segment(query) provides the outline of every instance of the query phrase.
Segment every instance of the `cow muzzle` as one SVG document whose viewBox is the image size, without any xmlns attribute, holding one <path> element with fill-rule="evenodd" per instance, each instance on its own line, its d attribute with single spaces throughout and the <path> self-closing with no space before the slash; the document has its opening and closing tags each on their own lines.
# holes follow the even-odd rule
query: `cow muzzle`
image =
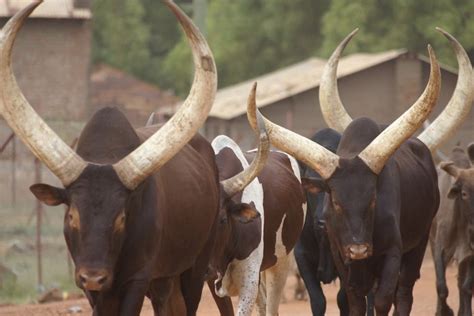
<svg viewBox="0 0 474 316">
<path fill-rule="evenodd" d="M 111 285 L 112 278 L 108 271 L 104 269 L 90 269 L 80 268 L 76 273 L 76 282 L 79 286 L 85 290 L 94 291 L 99 291 L 103 290 L 107 288 Z"/>
<path fill-rule="evenodd" d="M 372 249 L 370 245 L 366 244 L 352 244 L 345 247 L 346 257 L 347 257 L 353 260 L 360 260 L 365 259 L 371 256 L 372 254 Z"/>
</svg>

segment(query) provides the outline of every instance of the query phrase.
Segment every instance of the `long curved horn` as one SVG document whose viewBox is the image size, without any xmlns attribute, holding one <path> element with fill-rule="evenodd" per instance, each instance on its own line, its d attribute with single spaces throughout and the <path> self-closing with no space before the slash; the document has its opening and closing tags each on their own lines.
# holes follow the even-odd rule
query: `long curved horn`
<svg viewBox="0 0 474 316">
<path fill-rule="evenodd" d="M 359 155 L 359 156 L 365 163 L 375 174 L 379 174 L 386 162 L 405 140 L 409 138 L 422 124 L 434 107 L 438 99 L 440 88 L 440 69 L 433 50 L 429 44 L 428 48 L 430 59 L 430 77 L 427 85 L 423 93 L 415 103 L 370 143 Z"/>
<path fill-rule="evenodd" d="M 34 154 L 41 161 L 58 177 L 64 186 L 71 184 L 81 173 L 88 164 L 80 158 L 41 118 L 34 110 L 23 95 L 17 83 L 12 70 L 12 62 L 11 60 L 12 50 L 17 34 L 23 25 L 26 19 L 31 13 L 42 1 L 36 1 L 15 14 L 6 24 L 0 33 L 0 112 L 16 134 Z"/>
<path fill-rule="evenodd" d="M 274 146 L 291 155 L 297 159 L 303 162 L 319 173 L 323 179 L 329 179 L 338 166 L 339 161 L 339 157 L 322 146 L 306 138 L 280 126 L 270 121 L 262 116 L 264 120 L 267 132 L 271 142 Z M 248 102 L 247 114 L 249 122 L 253 129 L 256 130 L 257 124 L 256 112 L 258 112 L 255 100 L 255 96 L 251 96 L 253 97 L 248 99 L 252 102 Z M 252 94 L 256 95 L 255 85 Z"/>
<path fill-rule="evenodd" d="M 435 153 L 437 157 L 440 161 L 446 161 L 449 159 L 447 155 L 445 153 L 438 149 L 437 149 L 432 152 L 434 156 Z M 423 122 L 423 129 L 425 130 L 429 127 L 431 123 L 429 119 L 428 119 Z"/>
<path fill-rule="evenodd" d="M 259 133 L 258 132 L 259 140 L 258 151 L 250 166 L 238 174 L 228 179 L 221 181 L 221 184 L 226 195 L 230 197 L 241 191 L 254 179 L 258 176 L 264 167 L 268 157 L 270 149 L 270 142 L 267 133 L 262 115 L 258 112 L 256 114 Z M 256 82 L 249 96 L 248 103 L 252 102 L 255 103 L 255 96 Z"/>
<path fill-rule="evenodd" d="M 452 35 L 440 28 L 435 28 L 440 32 L 449 40 L 456 54 L 459 70 L 458 80 L 452 96 L 449 102 L 443 111 L 430 126 L 423 131 L 418 137 L 431 151 L 435 151 L 441 144 L 453 134 L 458 126 L 467 118 L 473 102 L 474 94 L 474 82 L 471 63 L 467 54 L 462 46 Z"/>
<path fill-rule="evenodd" d="M 357 28 L 341 41 L 327 62 L 325 66 L 321 77 L 319 89 L 319 99 L 321 111 L 326 124 L 331 128 L 341 133 L 345 130 L 345 129 L 352 121 L 352 119 L 345 109 L 338 92 L 337 81 L 337 69 L 339 60 L 344 49 L 349 42 L 355 35 L 359 29 Z"/>
<path fill-rule="evenodd" d="M 176 154 L 195 134 L 206 119 L 212 106 L 217 88 L 217 76 L 215 62 L 211 51 L 204 37 L 190 19 L 170 0 L 163 0 L 176 16 L 185 32 L 192 49 L 195 72 L 193 85 L 187 98 L 179 109 L 169 121 L 139 147 L 127 156 L 115 164 L 113 166 L 123 184 L 128 188 L 132 190 L 153 172 L 157 170 Z"/>
</svg>

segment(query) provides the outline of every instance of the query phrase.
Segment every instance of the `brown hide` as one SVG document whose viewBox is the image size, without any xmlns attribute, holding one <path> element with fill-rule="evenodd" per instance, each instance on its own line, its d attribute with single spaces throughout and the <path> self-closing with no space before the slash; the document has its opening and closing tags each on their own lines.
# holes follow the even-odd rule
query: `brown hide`
<svg viewBox="0 0 474 316">
<path fill-rule="evenodd" d="M 214 163 L 214 157 L 211 145 L 198 133 L 192 140 L 154 175 L 158 190 L 157 195 L 158 210 L 166 210 L 159 213 L 159 219 L 156 224 L 160 234 L 160 239 L 157 246 L 156 263 L 153 267 L 153 278 L 164 277 L 179 274 L 193 265 L 197 255 L 201 252 L 212 233 L 215 220 L 217 216 L 218 204 L 217 170 Z M 155 126 L 137 129 L 141 139 L 149 137 L 157 130 Z"/>
<path fill-rule="evenodd" d="M 471 165 L 469 158 L 461 148 L 457 147 L 452 152 L 450 159 L 458 169 L 459 174 L 456 178 L 439 168 L 438 169 L 440 196 L 441 196 L 440 207 L 432 225 L 430 237 L 431 248 L 434 253 L 443 253 L 443 258 L 447 263 L 453 259 L 460 263 L 470 256 L 474 256 L 474 252 L 469 245 L 469 219 L 459 206 L 459 197 L 453 199 L 448 197 L 450 190 L 457 181 L 461 182 L 467 187 L 474 188 L 474 169 Z M 470 206 L 474 209 L 474 205 Z"/>
<path fill-rule="evenodd" d="M 261 267 L 262 271 L 267 269 L 276 263 L 275 246 L 278 230 L 282 226 L 282 240 L 288 254 L 293 249 L 300 234 L 303 226 L 304 216 L 302 206 L 306 201 L 303 190 L 300 183 L 294 173 L 287 155 L 279 152 L 271 152 L 266 165 L 258 177 L 263 186 L 264 192 L 264 255 Z M 247 160 L 251 161 L 256 154 L 252 153 L 246 155 Z"/>
</svg>

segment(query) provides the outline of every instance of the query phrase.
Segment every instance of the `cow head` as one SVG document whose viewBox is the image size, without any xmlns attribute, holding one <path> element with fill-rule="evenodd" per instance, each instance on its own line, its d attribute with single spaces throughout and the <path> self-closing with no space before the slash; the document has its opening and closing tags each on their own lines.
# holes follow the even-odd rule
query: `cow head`
<svg viewBox="0 0 474 316">
<path fill-rule="evenodd" d="M 456 166 L 454 162 L 443 162 L 440 164 L 440 168 L 450 175 L 453 179 L 452 184 L 447 194 L 447 198 L 455 200 L 455 208 L 459 210 L 461 215 L 466 223 L 468 228 L 467 231 L 469 243 L 472 250 L 474 250 L 474 168 L 469 161 L 465 161 L 465 165 L 461 167 L 460 166 Z"/>
<path fill-rule="evenodd" d="M 113 108 L 104 108 L 96 113 L 83 129 L 77 145 L 77 154 L 87 161 L 102 162 L 98 164 L 88 164 L 76 180 L 64 188 L 59 188 L 44 184 L 34 184 L 30 189 L 37 198 L 48 205 L 66 204 L 67 208 L 64 220 L 64 236 L 76 267 L 76 284 L 81 288 L 94 291 L 108 289 L 112 284 L 115 266 L 126 235 L 127 228 L 134 216 L 141 215 L 133 213 L 141 206 L 137 201 L 143 190 L 146 181 L 133 190 L 126 187 L 122 182 L 111 164 L 107 164 L 111 157 L 121 159 L 140 146 L 140 140 L 133 128 L 121 112 Z"/>
<path fill-rule="evenodd" d="M 64 220 L 64 232 L 68 247 L 76 265 L 76 282 L 81 288 L 93 291 L 107 290 L 113 282 L 115 264 L 127 234 L 127 230 L 133 222 L 133 212 L 139 212 L 142 206 L 142 192 L 153 186 L 154 182 L 150 176 L 177 153 L 193 136 L 205 120 L 214 100 L 217 83 L 216 71 L 213 56 L 204 38 L 188 17 L 171 1 L 164 0 L 165 4 L 174 12 L 184 30 L 191 46 L 195 68 L 195 78 L 189 96 L 174 116 L 163 127 L 141 144 L 134 130 L 125 118 L 115 110 L 106 109 L 97 113 L 84 129 L 79 140 L 77 153 L 64 143 L 36 113 L 23 95 L 16 82 L 12 69 L 11 53 L 16 36 L 26 19 L 41 2 L 35 2 L 17 13 L 5 24 L 0 34 L 0 113 L 22 141 L 62 182 L 64 188 L 57 188 L 44 184 L 33 185 L 31 189 L 37 198 L 49 205 L 66 204 L 68 208 Z"/>
<path fill-rule="evenodd" d="M 428 46 L 431 66 L 430 77 L 426 88 L 418 100 L 400 117 L 380 133 L 376 124 L 372 122 L 366 126 L 354 128 L 363 121 L 356 119 L 353 131 L 357 132 L 352 136 L 360 141 L 342 146 L 343 138 L 350 133 L 352 119 L 347 113 L 340 99 L 337 87 L 337 65 L 344 48 L 355 34 L 357 29 L 342 41 L 328 61 L 321 78 L 319 93 L 321 109 L 325 120 L 330 127 L 344 134 L 337 155 L 327 149 L 265 119 L 272 144 L 302 161 L 320 174 L 324 181 L 312 184 L 320 190 L 325 190 L 329 195 L 326 215 L 328 231 L 334 238 L 341 256 L 347 259 L 365 259 L 371 254 L 371 232 L 373 228 L 374 208 L 377 209 L 377 183 L 380 179 L 379 175 L 387 161 L 403 142 L 407 140 L 422 124 L 433 108 L 439 96 L 440 82 L 440 73 L 438 64 L 430 46 Z M 451 43 L 456 53 L 459 66 L 459 77 L 452 97 L 442 114 L 418 137 L 431 150 L 435 150 L 457 127 L 468 115 L 474 95 L 472 67 L 465 51 L 455 38 L 443 30 L 438 29 Z M 247 113 L 253 113 L 251 107 Z"/>
<path fill-rule="evenodd" d="M 216 154 L 216 162 L 218 166 L 220 177 L 227 180 L 221 180 L 220 208 L 216 239 L 216 244 L 210 265 L 217 273 L 216 287 L 217 293 L 220 293 L 221 282 L 231 261 L 235 259 L 242 260 L 248 257 L 261 241 L 261 224 L 260 215 L 263 205 L 263 188 L 256 178 L 265 165 L 269 153 L 270 145 L 263 118 L 258 115 L 259 137 L 258 151 L 249 167 L 245 157 L 236 143 L 226 136 L 218 136 L 213 140 L 212 145 Z M 256 84 L 254 86 L 248 100 L 255 98 Z M 251 183 L 252 192 L 242 191 Z"/>
<path fill-rule="evenodd" d="M 261 241 L 261 222 L 260 213 L 258 212 L 254 203 L 243 203 L 238 198 L 241 194 L 233 197 L 229 197 L 224 194 L 221 198 L 221 208 L 219 214 L 218 224 L 216 236 L 216 243 L 210 265 L 216 274 L 215 284 L 217 293 L 222 296 L 230 294 L 221 290 L 223 279 L 231 262 L 236 259 L 241 260 L 248 258 L 252 251 L 255 250 Z"/>
<path fill-rule="evenodd" d="M 302 176 L 302 185 L 306 192 L 307 206 L 308 212 L 310 212 L 313 220 L 313 227 L 319 253 L 318 260 L 318 266 L 317 271 L 318 279 L 327 284 L 333 281 L 337 275 L 335 266 L 332 257 L 327 232 L 326 219 L 323 213 L 326 198 L 324 179 L 312 169 L 302 163 L 300 168 Z M 340 140 L 340 134 L 334 130 L 329 128 L 325 128 L 317 132 L 311 139 L 315 142 L 323 146 L 335 154 Z"/>
<path fill-rule="evenodd" d="M 330 178 L 326 179 L 308 178 L 303 178 L 303 185 L 307 191 L 314 192 L 325 192 L 327 195 L 322 215 L 327 229 L 332 235 L 337 236 L 336 244 L 344 258 L 354 260 L 364 259 L 370 256 L 373 248 L 372 237 L 374 224 L 377 189 L 377 175 L 366 164 L 361 158 L 350 159 L 340 157 L 338 166 Z"/>
<path fill-rule="evenodd" d="M 343 144 L 347 134 L 350 126 L 345 130 L 340 143 L 337 154 L 310 140 L 294 133 L 265 119 L 270 139 L 273 145 L 300 160 L 318 173 L 324 181 L 306 181 L 306 189 L 325 191 L 329 194 L 326 211 L 327 229 L 338 248 L 340 255 L 347 260 L 357 260 L 364 259 L 370 256 L 372 251 L 372 236 L 374 217 L 377 200 L 377 184 L 379 176 L 388 160 L 399 147 L 405 141 L 420 127 L 435 105 L 439 94 L 440 84 L 440 70 L 435 56 L 430 46 L 428 46 L 431 64 L 430 77 L 426 88 L 418 100 L 403 114 L 389 126 L 381 132 L 376 124 L 369 120 L 362 121 L 358 120 L 354 121 L 354 130 L 358 130 L 361 135 L 354 135 L 358 140 L 356 148 L 352 143 Z M 322 76 L 320 91 L 324 95 L 320 102 L 333 98 L 337 98 L 340 102 L 338 95 L 334 93 L 337 89 L 328 92 L 324 87 L 323 82 L 333 75 L 326 72 Z M 354 34 L 354 32 L 340 44 L 335 52 L 328 62 L 328 67 L 334 67 L 344 47 Z M 255 105 L 248 108 L 248 114 L 252 115 Z M 364 128 L 360 128 L 360 123 L 371 122 Z M 250 122 L 255 129 L 255 118 Z"/>
<path fill-rule="evenodd" d="M 67 210 L 64 217 L 64 234 L 67 245 L 76 265 L 76 284 L 81 288 L 93 291 L 104 290 L 108 289 L 112 284 L 114 272 L 114 267 L 123 244 L 126 230 L 127 218 L 131 212 L 127 205 L 130 200 L 130 191 L 122 183 L 111 167 L 89 165 L 82 173 L 78 179 L 65 189 L 53 187 L 46 184 L 34 184 L 30 189 L 38 199 L 49 205 L 67 204 Z"/>
</svg>

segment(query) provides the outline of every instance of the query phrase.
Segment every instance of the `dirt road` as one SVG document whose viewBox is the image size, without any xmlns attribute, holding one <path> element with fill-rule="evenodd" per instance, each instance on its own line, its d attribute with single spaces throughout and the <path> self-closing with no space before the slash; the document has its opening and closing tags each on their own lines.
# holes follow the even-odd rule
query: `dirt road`
<svg viewBox="0 0 474 316">
<path fill-rule="evenodd" d="M 90 315 L 90 310 L 85 300 L 77 300 L 58 303 L 54 303 L 42 305 L 29 305 L 0 307 L 0 315 L 5 316 L 24 316 L 28 315 L 43 316 L 70 315 Z M 423 265 L 421 278 L 415 286 L 414 303 L 412 314 L 417 316 L 434 315 L 436 307 L 436 297 L 434 267 L 431 260 L 426 260 Z M 308 301 L 296 301 L 292 300 L 293 286 L 294 279 L 290 279 L 285 292 L 289 302 L 280 305 L 280 315 L 283 316 L 289 315 L 294 316 L 307 316 L 311 315 L 310 309 Z M 217 316 L 219 315 L 211 296 L 206 287 L 198 312 L 198 316 Z M 449 268 L 447 274 L 448 285 L 450 290 L 450 295 L 448 299 L 450 306 L 456 310 L 458 305 L 458 297 L 456 287 L 456 274 L 454 268 Z M 338 287 L 334 283 L 324 287 L 328 300 L 327 315 L 333 316 L 339 315 L 335 299 Z M 141 315 L 144 316 L 152 316 L 153 312 L 149 303 L 150 302 L 146 302 Z M 74 306 L 80 306 L 83 311 L 79 314 L 71 314 L 68 309 Z"/>
</svg>

